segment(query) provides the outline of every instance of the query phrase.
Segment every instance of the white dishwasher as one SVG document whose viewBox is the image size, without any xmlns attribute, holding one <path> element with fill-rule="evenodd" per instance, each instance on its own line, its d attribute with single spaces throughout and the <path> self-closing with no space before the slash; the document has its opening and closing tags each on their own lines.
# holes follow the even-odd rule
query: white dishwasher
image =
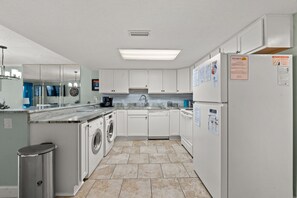
<svg viewBox="0 0 297 198">
<path fill-rule="evenodd" d="M 148 125 L 147 110 L 128 110 L 128 136 L 143 136 L 147 137 L 148 133 Z"/>
<path fill-rule="evenodd" d="M 149 113 L 149 139 L 167 139 L 169 138 L 170 130 L 169 115 L 169 111 L 167 110 L 150 110 Z"/>
</svg>

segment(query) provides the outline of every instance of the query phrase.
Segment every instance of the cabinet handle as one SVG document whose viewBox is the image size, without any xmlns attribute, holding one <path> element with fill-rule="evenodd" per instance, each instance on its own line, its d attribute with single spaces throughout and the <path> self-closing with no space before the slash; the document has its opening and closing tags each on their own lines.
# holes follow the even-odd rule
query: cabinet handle
<svg viewBox="0 0 297 198">
<path fill-rule="evenodd" d="M 147 87 L 147 85 L 144 86 Z"/>
<path fill-rule="evenodd" d="M 176 91 L 179 92 L 179 90 Z"/>
</svg>

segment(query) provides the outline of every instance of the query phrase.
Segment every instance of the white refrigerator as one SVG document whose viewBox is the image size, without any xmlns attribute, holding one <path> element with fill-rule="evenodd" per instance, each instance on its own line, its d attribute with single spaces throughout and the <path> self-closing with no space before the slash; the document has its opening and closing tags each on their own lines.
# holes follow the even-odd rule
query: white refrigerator
<svg viewBox="0 0 297 198">
<path fill-rule="evenodd" d="M 292 55 L 253 55 L 219 54 L 196 67 L 193 72 L 194 125 L 193 138 L 193 151 L 194 169 L 213 198 L 293 198 L 293 141 L 292 66 Z"/>
</svg>

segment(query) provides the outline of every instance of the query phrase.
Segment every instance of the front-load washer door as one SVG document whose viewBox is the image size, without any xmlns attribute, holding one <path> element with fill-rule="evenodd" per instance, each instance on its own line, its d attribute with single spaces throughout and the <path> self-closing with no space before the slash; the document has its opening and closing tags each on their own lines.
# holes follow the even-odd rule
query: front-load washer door
<svg viewBox="0 0 297 198">
<path fill-rule="evenodd" d="M 99 129 L 98 128 L 93 136 L 92 141 L 92 151 L 94 155 L 98 153 L 102 145 L 102 131 Z"/>
<path fill-rule="evenodd" d="M 107 135 L 106 133 L 107 137 L 107 141 L 110 143 L 113 141 L 114 137 L 114 124 L 112 120 L 109 122 L 109 124 L 107 130 Z"/>
</svg>

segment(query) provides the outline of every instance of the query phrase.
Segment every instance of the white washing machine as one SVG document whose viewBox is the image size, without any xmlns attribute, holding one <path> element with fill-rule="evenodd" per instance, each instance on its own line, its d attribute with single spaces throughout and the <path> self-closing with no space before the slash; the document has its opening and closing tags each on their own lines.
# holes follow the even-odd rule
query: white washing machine
<svg viewBox="0 0 297 198">
<path fill-rule="evenodd" d="M 88 141 L 88 173 L 87 177 L 89 177 L 93 172 L 103 158 L 104 154 L 104 121 L 103 117 L 101 117 L 97 119 L 90 122 L 89 121 Z"/>
<path fill-rule="evenodd" d="M 113 112 L 112 112 L 105 115 L 105 135 L 104 140 L 105 138 L 104 144 L 105 142 L 104 156 L 106 156 L 109 152 L 113 146 L 114 144 L 114 140 L 116 136 L 116 135 L 114 127 L 114 116 Z"/>
</svg>

